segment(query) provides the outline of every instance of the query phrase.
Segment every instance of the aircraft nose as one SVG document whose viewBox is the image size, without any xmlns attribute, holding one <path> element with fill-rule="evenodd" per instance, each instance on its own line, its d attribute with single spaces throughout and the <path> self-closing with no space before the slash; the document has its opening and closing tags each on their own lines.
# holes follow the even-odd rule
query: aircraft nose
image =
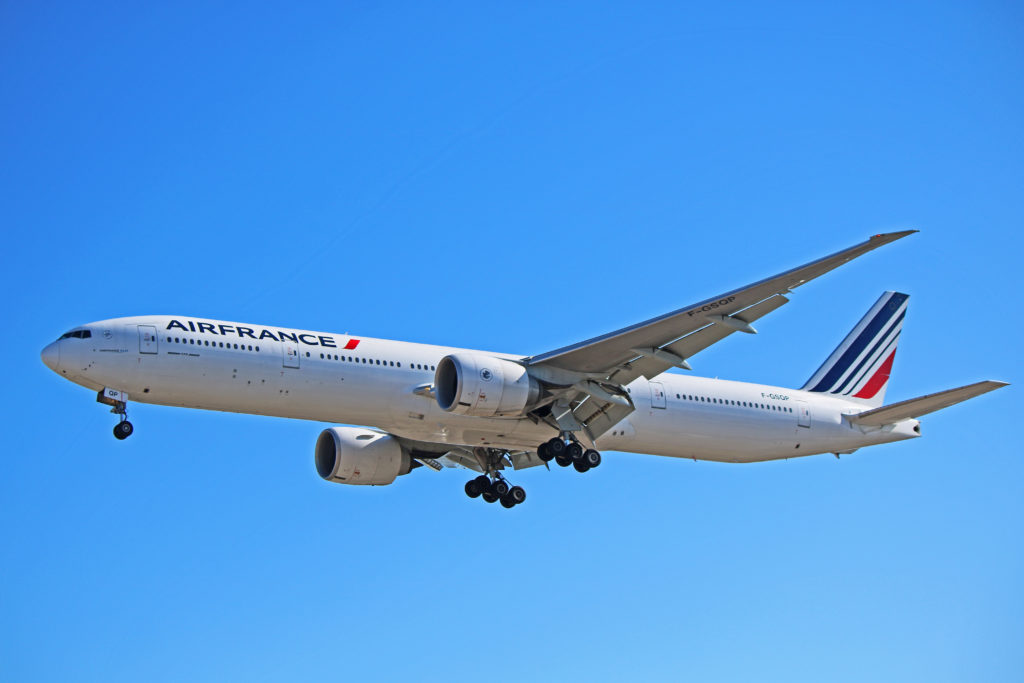
<svg viewBox="0 0 1024 683">
<path fill-rule="evenodd" d="M 50 369 L 57 373 L 60 363 L 59 342 L 52 342 L 43 349 L 41 353 L 42 362 Z"/>
</svg>

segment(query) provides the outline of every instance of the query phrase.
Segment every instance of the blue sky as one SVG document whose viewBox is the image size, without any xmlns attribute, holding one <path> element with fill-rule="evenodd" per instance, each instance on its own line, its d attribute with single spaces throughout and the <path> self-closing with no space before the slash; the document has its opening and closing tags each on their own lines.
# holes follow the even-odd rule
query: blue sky
<svg viewBox="0 0 1024 683">
<path fill-rule="evenodd" d="M 791 306 L 693 359 L 698 375 L 800 386 L 884 289 L 912 294 L 888 397 L 897 400 L 986 378 L 1019 382 L 1021 226 L 1024 215 L 1024 13 L 1013 3 L 588 4 L 203 3 L 164 6 L 14 3 L 0 5 L 0 214 L 4 224 L 5 354 L 13 375 L 2 399 L 7 417 L 4 477 L 0 477 L 0 678 L 13 681 L 348 680 L 871 680 L 1018 680 L 1024 664 L 1024 503 L 1016 386 L 927 418 L 924 439 L 832 456 L 736 467 L 613 453 L 592 473 L 529 470 L 517 476 L 531 498 L 512 512 L 465 498 L 460 473 L 415 472 L 389 487 L 366 489 L 322 483 L 311 460 L 320 424 L 147 406 L 131 408 L 136 435 L 120 444 L 109 433 L 114 420 L 88 391 L 59 379 L 39 362 L 39 349 L 73 324 L 126 315 L 173 313 L 533 354 L 651 317 L 896 228 L 922 231 L 798 290 Z"/>
</svg>

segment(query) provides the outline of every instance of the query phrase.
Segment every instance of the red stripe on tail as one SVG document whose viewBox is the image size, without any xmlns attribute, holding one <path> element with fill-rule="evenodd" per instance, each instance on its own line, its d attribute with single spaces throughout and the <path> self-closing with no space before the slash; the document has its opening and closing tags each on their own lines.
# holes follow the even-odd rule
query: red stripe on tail
<svg viewBox="0 0 1024 683">
<path fill-rule="evenodd" d="M 860 398 L 868 399 L 873 398 L 889 379 L 895 355 L 895 348 L 883 364 L 858 393 L 853 396 Z"/>
</svg>

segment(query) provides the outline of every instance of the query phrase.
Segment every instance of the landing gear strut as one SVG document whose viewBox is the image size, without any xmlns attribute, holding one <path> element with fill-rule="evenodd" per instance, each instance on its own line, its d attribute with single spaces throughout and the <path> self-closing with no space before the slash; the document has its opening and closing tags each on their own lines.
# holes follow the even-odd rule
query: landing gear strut
<svg viewBox="0 0 1024 683">
<path fill-rule="evenodd" d="M 110 412 L 118 415 L 120 419 L 113 429 L 113 435 L 119 440 L 123 440 L 129 437 L 134 431 L 133 425 L 127 418 L 127 396 L 124 392 L 108 388 L 105 388 L 97 394 L 97 402 L 112 406 Z"/>
</svg>

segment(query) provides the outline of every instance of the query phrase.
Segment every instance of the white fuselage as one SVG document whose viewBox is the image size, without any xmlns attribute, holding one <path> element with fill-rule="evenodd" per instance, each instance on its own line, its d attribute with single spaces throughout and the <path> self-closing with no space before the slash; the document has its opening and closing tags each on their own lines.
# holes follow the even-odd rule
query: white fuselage
<svg viewBox="0 0 1024 683">
<path fill-rule="evenodd" d="M 111 387 L 127 393 L 129 401 L 153 404 L 371 426 L 413 441 L 530 451 L 557 433 L 548 425 L 521 418 L 487 418 L 457 415 L 443 410 L 421 387 L 433 383 L 435 366 L 444 356 L 463 349 L 184 317 L 144 316 L 101 321 L 84 326 L 89 337 L 61 339 L 43 353 L 49 366 L 67 379 L 95 390 Z M 600 449 L 729 462 L 752 462 L 831 452 L 847 452 L 864 446 L 918 437 L 918 422 L 912 419 L 882 428 L 859 428 L 843 416 L 864 411 L 865 405 L 815 393 L 769 386 L 667 373 L 649 381 L 640 377 L 627 386 L 636 410 L 595 442 Z M 522 356 L 490 354 L 512 360 Z"/>
</svg>

